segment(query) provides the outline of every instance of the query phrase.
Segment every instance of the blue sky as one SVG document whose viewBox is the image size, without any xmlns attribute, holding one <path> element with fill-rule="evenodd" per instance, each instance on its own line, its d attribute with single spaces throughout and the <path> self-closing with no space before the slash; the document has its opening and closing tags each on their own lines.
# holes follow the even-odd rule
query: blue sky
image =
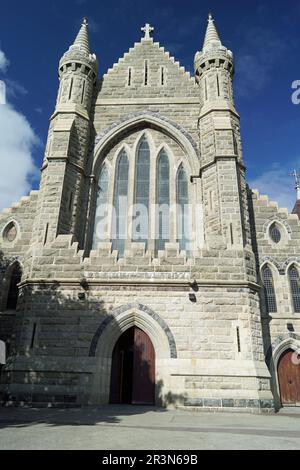
<svg viewBox="0 0 300 470">
<path fill-rule="evenodd" d="M 292 179 L 289 175 L 295 167 L 300 171 L 300 106 L 292 104 L 292 82 L 300 79 L 300 36 L 299 32 L 300 12 L 300 2 L 293 0 L 278 1 L 234 0 L 150 0 L 68 0 L 28 1 L 12 0 L 2 2 L 0 22 L 0 79 L 6 83 L 9 108 L 6 112 L 0 104 L 0 166 L 2 170 L 0 176 L 0 208 L 6 207 L 32 188 L 38 188 L 39 174 L 50 116 L 53 112 L 58 86 L 57 70 L 59 59 L 72 42 L 79 29 L 83 15 L 89 17 L 92 47 L 100 62 L 101 75 L 141 37 L 140 28 L 148 21 L 155 27 L 154 38 L 176 57 L 192 73 L 194 53 L 201 49 L 209 10 L 213 13 L 223 44 L 233 51 L 236 63 L 235 92 L 236 105 L 241 117 L 244 156 L 249 183 L 291 210 L 295 197 Z"/>
</svg>

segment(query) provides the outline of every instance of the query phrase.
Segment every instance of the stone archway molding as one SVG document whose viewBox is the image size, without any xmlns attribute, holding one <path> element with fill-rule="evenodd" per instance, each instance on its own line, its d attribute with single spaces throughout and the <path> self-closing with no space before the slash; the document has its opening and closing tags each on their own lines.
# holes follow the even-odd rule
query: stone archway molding
<svg viewBox="0 0 300 470">
<path fill-rule="evenodd" d="M 272 390 L 274 397 L 276 408 L 279 409 L 282 407 L 280 392 L 278 373 L 278 364 L 281 357 L 283 353 L 289 349 L 298 350 L 300 347 L 300 336 L 292 332 L 291 332 L 278 336 L 269 348 L 266 355 L 265 360 L 271 374 L 272 378 Z"/>
<path fill-rule="evenodd" d="M 177 348 L 173 334 L 164 320 L 150 308 L 141 304 L 133 303 L 119 307 L 112 311 L 108 317 L 102 322 L 92 340 L 89 353 L 89 357 L 95 357 L 100 346 L 103 355 L 104 351 L 103 346 L 106 341 L 103 340 L 104 336 L 108 336 L 115 341 L 117 340 L 120 335 L 132 326 L 138 326 L 146 332 L 151 338 L 156 349 L 162 346 L 158 340 L 159 336 L 161 338 L 162 342 L 168 344 L 169 354 L 169 358 L 173 359 L 177 359 Z M 109 357 L 112 351 L 106 351 L 105 355 Z"/>
<path fill-rule="evenodd" d="M 197 145 L 195 141 L 189 133 L 180 125 L 157 113 L 148 111 L 125 115 L 122 119 L 116 122 L 96 136 L 95 142 L 94 155 L 93 172 L 94 176 L 98 173 L 101 162 L 101 157 L 111 142 L 114 141 L 125 132 L 128 132 L 132 129 L 145 125 L 164 132 L 170 137 L 175 140 L 185 153 L 189 161 L 192 170 L 194 174 L 199 173 L 199 153 Z"/>
<path fill-rule="evenodd" d="M 170 371 L 170 361 L 177 360 L 177 351 L 175 341 L 172 333 L 164 320 L 150 308 L 138 303 L 132 303 L 120 307 L 111 312 L 100 325 L 92 341 L 90 349 L 90 358 L 94 358 L 96 366 L 89 402 L 92 404 L 105 404 L 109 403 L 111 376 L 112 358 L 113 350 L 118 340 L 122 334 L 132 327 L 136 326 L 145 332 L 151 340 L 154 347 L 156 358 L 156 383 L 163 381 L 165 386 L 168 386 Z"/>
<path fill-rule="evenodd" d="M 282 354 L 288 349 L 296 349 L 300 347 L 300 336 L 292 332 L 290 332 L 276 338 L 276 339 L 269 348 L 266 357 L 266 362 L 268 367 L 270 367 L 272 361 L 275 367 L 277 367 L 278 362 Z"/>
<path fill-rule="evenodd" d="M 286 350 L 291 349 L 295 351 L 300 350 L 300 336 L 292 332 L 290 332 L 283 335 L 277 337 L 276 339 L 269 348 L 266 357 L 266 362 L 271 374 L 273 378 L 273 392 L 276 408 L 280 409 L 282 406 L 280 390 L 278 372 L 278 367 L 279 361 Z"/>
</svg>

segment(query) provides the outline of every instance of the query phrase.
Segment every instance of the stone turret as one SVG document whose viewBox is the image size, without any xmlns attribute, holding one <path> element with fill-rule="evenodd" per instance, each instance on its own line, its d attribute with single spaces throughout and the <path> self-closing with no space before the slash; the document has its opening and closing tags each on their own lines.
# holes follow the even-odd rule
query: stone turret
<svg viewBox="0 0 300 470">
<path fill-rule="evenodd" d="M 74 42 L 60 60 L 59 68 L 60 86 L 57 102 L 57 106 L 67 103 L 73 103 L 83 107 L 89 111 L 93 93 L 93 88 L 97 79 L 98 69 L 98 62 L 95 54 L 91 53 L 87 27 L 87 20 L 84 19 L 82 26 Z"/>
<path fill-rule="evenodd" d="M 232 81 L 234 70 L 233 53 L 223 46 L 216 28 L 211 14 L 209 14 L 207 29 L 202 50 L 195 55 L 195 71 L 196 79 L 200 86 L 201 92 L 201 105 L 211 106 L 214 102 L 217 107 L 220 102 L 224 100 L 233 105 Z"/>
<path fill-rule="evenodd" d="M 234 72 L 233 54 L 222 43 L 211 14 L 209 14 L 208 23 L 202 50 L 195 55 L 195 74 L 200 92 L 200 109 L 199 126 L 201 153 L 201 173 L 204 191 L 203 195 L 205 212 L 205 236 L 208 247 L 218 246 L 237 247 L 245 246 L 249 241 L 249 230 L 246 187 L 241 145 L 239 116 L 236 111 L 233 98 L 232 83 Z"/>
<path fill-rule="evenodd" d="M 245 338 L 248 344 L 239 357 L 232 362 L 232 375 L 237 377 L 240 370 L 245 370 L 245 365 L 254 377 L 248 396 L 257 396 L 270 402 L 271 398 L 269 387 L 269 373 L 264 362 L 263 337 L 260 314 L 260 300 L 255 258 L 251 243 L 247 185 L 245 175 L 240 134 L 240 121 L 234 104 L 232 83 L 234 72 L 233 54 L 223 45 L 210 13 L 202 50 L 195 55 L 195 76 L 199 86 L 200 104 L 200 112 L 198 124 L 200 151 L 200 171 L 204 220 L 204 239 L 207 253 L 220 258 L 211 262 L 225 280 L 224 260 L 230 260 L 230 274 L 236 282 L 236 290 L 238 284 L 246 281 L 248 285 L 244 291 L 247 307 L 246 316 L 241 297 L 237 300 L 238 320 L 237 333 L 239 337 L 239 328 L 243 329 Z M 215 316 L 218 325 L 221 320 L 224 306 Z M 239 388 L 244 389 L 248 387 L 241 376 Z M 263 388 L 259 381 L 264 382 Z M 221 295 L 225 295 L 224 289 Z"/>
<path fill-rule="evenodd" d="M 82 247 L 84 240 L 85 216 L 89 187 L 89 182 L 87 176 L 87 154 L 90 143 L 92 124 L 92 107 L 94 91 L 97 83 L 98 63 L 95 55 L 91 53 L 86 19 L 85 18 L 74 42 L 60 60 L 59 67 L 59 76 L 60 82 L 57 101 L 54 113 L 51 117 L 47 143 L 42 170 L 41 187 L 33 242 L 45 245 L 54 241 L 57 235 L 73 235 Z"/>
</svg>

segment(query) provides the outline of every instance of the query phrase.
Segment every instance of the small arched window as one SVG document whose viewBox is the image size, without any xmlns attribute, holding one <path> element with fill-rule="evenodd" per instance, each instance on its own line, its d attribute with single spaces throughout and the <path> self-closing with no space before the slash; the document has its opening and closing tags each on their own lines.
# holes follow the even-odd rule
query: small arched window
<svg viewBox="0 0 300 470">
<path fill-rule="evenodd" d="M 17 236 L 17 228 L 14 222 L 10 222 L 5 228 L 3 233 L 3 237 L 5 241 L 9 243 L 13 243 L 15 240 Z"/>
<path fill-rule="evenodd" d="M 164 148 L 160 153 L 158 158 L 157 165 L 157 215 L 156 226 L 157 230 L 156 237 L 156 255 L 159 250 L 165 250 L 165 243 L 169 241 L 170 237 L 170 177 L 169 179 L 170 172 L 169 159 L 167 154 Z"/>
<path fill-rule="evenodd" d="M 98 191 L 97 206 L 96 211 L 94 232 L 93 243 L 93 248 L 96 249 L 98 244 L 106 240 L 108 236 L 107 229 L 108 231 L 108 183 L 109 185 L 108 171 L 106 166 L 104 166 L 101 171 L 98 184 Z"/>
<path fill-rule="evenodd" d="M 268 314 L 269 313 L 273 313 L 277 312 L 277 308 L 276 293 L 275 294 L 273 275 L 271 270 L 269 266 L 265 266 L 263 269 L 262 274 L 264 288 L 265 292 L 265 296 L 267 307 Z"/>
<path fill-rule="evenodd" d="M 281 232 L 279 226 L 275 223 L 271 225 L 270 230 L 270 236 L 273 242 L 277 244 L 280 243 L 282 237 Z"/>
<path fill-rule="evenodd" d="M 189 214 L 190 210 L 189 206 L 188 185 L 188 180 L 186 172 L 182 165 L 179 169 L 177 176 L 176 189 L 177 187 L 177 239 L 181 250 L 186 251 L 189 256 L 190 253 L 190 225 Z"/>
<path fill-rule="evenodd" d="M 289 278 L 293 303 L 293 308 L 295 313 L 300 313 L 300 278 L 298 269 L 294 266 L 292 266 L 289 270 Z"/>
<path fill-rule="evenodd" d="M 128 204 L 128 182 L 129 164 L 127 154 L 124 149 L 119 156 L 117 164 L 114 197 L 114 209 L 113 238 L 112 242 L 113 250 L 117 250 L 119 253 L 119 257 L 124 256 L 125 248 L 125 241 L 127 237 L 127 226 Z"/>
<path fill-rule="evenodd" d="M 12 270 L 10 280 L 9 288 L 8 292 L 6 309 L 9 310 L 16 310 L 18 301 L 19 292 L 18 285 L 21 281 L 22 276 L 22 272 L 19 264 L 15 264 Z"/>
<path fill-rule="evenodd" d="M 139 145 L 138 150 L 136 166 L 135 198 L 134 202 L 135 204 L 134 210 L 133 233 L 133 240 L 136 242 L 145 243 L 146 247 L 148 242 L 149 234 L 149 218 L 150 174 L 150 148 L 146 136 L 143 136 Z"/>
</svg>

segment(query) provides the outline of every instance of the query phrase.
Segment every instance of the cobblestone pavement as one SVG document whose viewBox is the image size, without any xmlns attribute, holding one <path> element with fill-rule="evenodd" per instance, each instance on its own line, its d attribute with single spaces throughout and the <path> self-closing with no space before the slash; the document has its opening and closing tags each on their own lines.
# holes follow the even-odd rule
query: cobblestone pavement
<svg viewBox="0 0 300 470">
<path fill-rule="evenodd" d="M 300 449 L 300 409 L 290 409 L 276 415 L 255 415 L 231 413 L 222 413 L 214 414 L 176 410 L 166 410 L 158 408 L 117 406 L 106 406 L 108 407 L 72 409 L 10 409 L 0 408 L 0 449 L 37 450 L 50 449 L 76 450 L 91 449 L 95 450 L 150 449 L 158 450 L 237 449 Z"/>
</svg>

